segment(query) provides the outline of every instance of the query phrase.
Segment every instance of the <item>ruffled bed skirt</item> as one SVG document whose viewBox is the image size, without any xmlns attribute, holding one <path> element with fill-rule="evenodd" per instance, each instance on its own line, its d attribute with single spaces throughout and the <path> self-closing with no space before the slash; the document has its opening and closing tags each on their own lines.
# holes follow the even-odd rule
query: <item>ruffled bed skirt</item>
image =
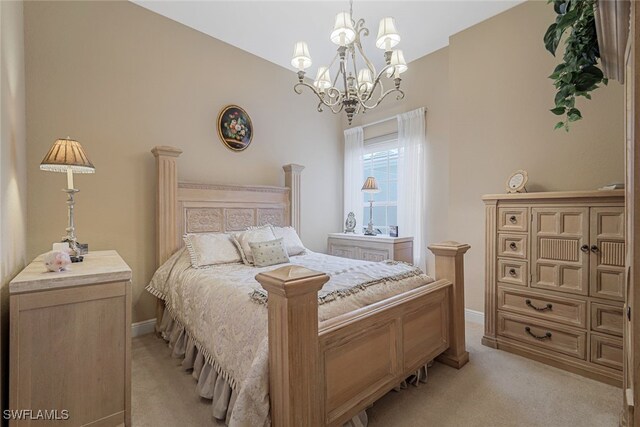
<svg viewBox="0 0 640 427">
<path fill-rule="evenodd" d="M 197 346 L 195 341 L 187 332 L 180 322 L 176 320 L 169 311 L 165 309 L 162 322 L 157 330 L 172 350 L 171 356 L 182 360 L 182 368 L 186 371 L 191 371 L 191 375 L 197 381 L 196 390 L 200 397 L 211 400 L 212 418 L 223 421 L 228 425 L 237 396 L 230 383 Z M 405 388 L 410 384 L 415 385 L 427 382 L 427 367 L 431 366 L 431 362 L 421 368 L 395 388 L 396 391 Z M 366 427 L 368 423 L 366 411 L 362 411 L 342 427 Z"/>
</svg>

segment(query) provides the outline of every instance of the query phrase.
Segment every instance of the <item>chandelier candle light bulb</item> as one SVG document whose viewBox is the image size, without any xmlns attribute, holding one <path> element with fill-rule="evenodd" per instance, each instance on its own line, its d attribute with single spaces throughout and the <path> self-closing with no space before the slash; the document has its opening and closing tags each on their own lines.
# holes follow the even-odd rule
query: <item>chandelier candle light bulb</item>
<svg viewBox="0 0 640 427">
<path fill-rule="evenodd" d="M 402 40 L 396 28 L 395 18 L 390 17 L 386 17 L 381 20 L 379 24 L 379 28 L 376 43 L 376 47 L 389 51 L 398 44 Z"/>
<path fill-rule="evenodd" d="M 347 12 L 341 12 L 336 15 L 334 29 L 330 37 L 331 41 L 336 44 L 340 46 L 344 46 L 350 44 L 354 41 L 356 37 L 356 33 L 352 22 L 351 15 Z"/>
<path fill-rule="evenodd" d="M 317 111 L 322 112 L 324 107 L 328 107 L 334 114 L 346 113 L 350 125 L 354 116 L 375 108 L 390 94 L 395 93 L 397 101 L 404 98 L 404 93 L 400 88 L 401 81 L 400 74 L 408 69 L 402 51 L 391 49 L 399 44 L 401 39 L 396 27 L 395 19 L 391 17 L 383 18 L 380 22 L 376 46 L 384 51 L 384 67 L 378 72 L 364 52 L 361 42 L 361 37 L 369 35 L 364 19 L 353 19 L 352 2 L 350 0 L 350 12 L 340 12 L 336 16 L 333 30 L 330 35 L 330 41 L 339 46 L 330 66 L 337 62 L 336 78 L 332 84 L 329 69 L 325 67 L 319 67 L 316 77 L 312 84 L 305 81 L 305 69 L 310 67 L 312 62 L 307 44 L 303 42 L 297 42 L 294 47 L 294 52 L 291 62 L 292 66 L 297 69 L 298 81 L 294 86 L 294 91 L 301 95 L 303 86 L 309 88 L 319 100 Z M 356 56 L 362 57 L 365 67 L 356 72 L 357 67 Z M 392 87 L 385 89 L 384 77 L 392 80 Z M 342 87 L 336 87 L 339 83 Z"/>
<path fill-rule="evenodd" d="M 301 72 L 308 68 L 312 65 L 312 61 L 310 55 L 307 43 L 303 41 L 295 43 L 293 57 L 291 61 L 292 66 L 297 68 Z"/>
<path fill-rule="evenodd" d="M 317 73 L 316 80 L 314 81 L 314 85 L 318 90 L 322 92 L 330 87 L 331 87 L 331 82 L 329 69 L 326 67 L 319 67 Z"/>
</svg>

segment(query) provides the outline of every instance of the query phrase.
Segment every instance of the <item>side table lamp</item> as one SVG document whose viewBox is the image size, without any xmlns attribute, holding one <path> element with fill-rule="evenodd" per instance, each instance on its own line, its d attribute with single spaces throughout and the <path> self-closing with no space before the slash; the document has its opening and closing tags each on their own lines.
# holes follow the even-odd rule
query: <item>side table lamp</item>
<svg viewBox="0 0 640 427">
<path fill-rule="evenodd" d="M 366 180 L 362 188 L 362 192 L 371 194 L 369 202 L 370 204 L 370 219 L 367 227 L 364 233 L 364 235 L 374 236 L 378 233 L 374 230 L 372 214 L 373 210 L 373 194 L 380 191 L 375 177 L 370 176 Z"/>
<path fill-rule="evenodd" d="M 67 137 L 63 139 L 57 139 L 39 166 L 41 170 L 65 173 L 67 174 L 67 188 L 62 190 L 68 195 L 67 201 L 68 211 L 68 226 L 66 229 L 67 235 L 61 239 L 68 244 L 71 252 L 70 255 L 72 262 L 82 262 L 83 256 L 87 251 L 87 245 L 78 243 L 75 232 L 74 217 L 74 195 L 80 191 L 74 188 L 73 177 L 73 173 L 95 173 L 95 168 L 87 156 L 80 143 Z"/>
</svg>

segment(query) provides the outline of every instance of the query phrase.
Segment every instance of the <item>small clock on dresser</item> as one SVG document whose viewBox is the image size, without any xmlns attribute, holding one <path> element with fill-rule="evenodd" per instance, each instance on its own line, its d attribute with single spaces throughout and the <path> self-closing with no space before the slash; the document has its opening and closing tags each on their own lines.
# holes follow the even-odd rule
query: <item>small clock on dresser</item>
<svg viewBox="0 0 640 427">
<path fill-rule="evenodd" d="M 528 180 L 528 175 L 526 171 L 522 170 L 518 170 L 509 176 L 506 187 L 508 193 L 513 193 L 526 192 L 525 186 Z"/>
</svg>

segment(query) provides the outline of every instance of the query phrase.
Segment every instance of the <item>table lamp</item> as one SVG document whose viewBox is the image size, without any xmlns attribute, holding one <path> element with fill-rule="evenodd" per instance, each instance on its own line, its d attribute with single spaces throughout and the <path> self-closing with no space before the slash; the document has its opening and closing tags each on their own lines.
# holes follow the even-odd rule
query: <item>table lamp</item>
<svg viewBox="0 0 640 427">
<path fill-rule="evenodd" d="M 377 193 L 380 191 L 375 177 L 370 176 L 366 180 L 361 190 L 365 193 L 371 194 L 369 202 L 370 202 L 370 219 L 367 227 L 364 233 L 366 235 L 374 236 L 377 234 L 373 227 L 372 211 L 373 205 L 373 193 Z"/>
<path fill-rule="evenodd" d="M 73 177 L 73 173 L 95 173 L 95 169 L 79 142 L 68 137 L 63 139 L 57 139 L 39 166 L 41 170 L 65 173 L 67 174 L 67 188 L 62 190 L 67 193 L 68 219 L 67 235 L 61 239 L 68 244 L 71 251 L 70 255 L 72 262 L 79 262 L 83 260 L 82 256 L 86 251 L 86 245 L 78 244 L 75 232 L 74 219 L 74 194 L 80 191 L 74 188 Z"/>
</svg>

